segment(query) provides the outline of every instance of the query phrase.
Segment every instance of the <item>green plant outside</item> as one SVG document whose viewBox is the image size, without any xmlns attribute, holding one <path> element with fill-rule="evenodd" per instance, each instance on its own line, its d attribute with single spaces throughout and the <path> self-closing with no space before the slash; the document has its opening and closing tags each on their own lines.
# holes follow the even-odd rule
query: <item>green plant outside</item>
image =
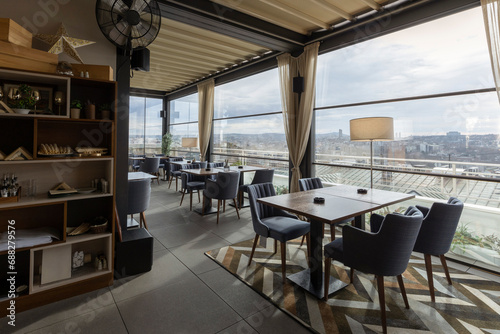
<svg viewBox="0 0 500 334">
<path fill-rule="evenodd" d="M 287 186 L 283 185 L 274 185 L 275 191 L 277 196 L 278 195 L 287 194 L 289 191 Z"/>
<path fill-rule="evenodd" d="M 172 142 L 172 134 L 170 133 L 165 133 L 162 138 L 162 148 L 161 146 L 162 154 L 163 154 L 167 156 L 170 154 Z"/>
</svg>

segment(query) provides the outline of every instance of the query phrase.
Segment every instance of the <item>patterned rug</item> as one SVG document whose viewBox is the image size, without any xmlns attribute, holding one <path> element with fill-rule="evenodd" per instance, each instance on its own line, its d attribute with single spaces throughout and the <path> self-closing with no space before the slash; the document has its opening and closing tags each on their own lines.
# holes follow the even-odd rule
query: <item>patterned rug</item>
<svg viewBox="0 0 500 334">
<path fill-rule="evenodd" d="M 373 275 L 355 272 L 354 283 L 339 291 L 330 295 L 328 302 L 317 299 L 288 280 L 282 284 L 280 251 L 273 255 L 273 240 L 261 238 L 251 264 L 247 266 L 253 240 L 247 241 L 206 252 L 205 254 L 312 331 L 319 333 L 373 333 L 382 332 L 376 280 Z M 436 292 L 436 303 L 431 302 L 427 284 L 425 265 L 423 259 L 413 255 L 403 277 L 411 309 L 406 309 L 395 277 L 385 277 L 385 292 L 388 333 L 500 333 L 500 284 L 449 267 L 453 285 L 448 285 L 441 266 L 433 263 L 434 281 Z M 287 242 L 287 275 L 303 270 L 306 266 L 305 245 L 301 247 L 300 239 Z M 349 270 L 336 261 L 332 266 L 332 276 L 349 283 Z"/>
</svg>

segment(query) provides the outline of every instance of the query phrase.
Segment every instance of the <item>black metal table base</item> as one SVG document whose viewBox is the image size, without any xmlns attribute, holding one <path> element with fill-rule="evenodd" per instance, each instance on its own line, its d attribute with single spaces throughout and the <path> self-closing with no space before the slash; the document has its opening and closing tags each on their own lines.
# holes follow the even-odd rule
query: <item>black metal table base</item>
<svg viewBox="0 0 500 334">
<path fill-rule="evenodd" d="M 217 213 L 217 209 L 216 209 L 211 206 L 210 208 L 205 208 L 205 210 L 202 209 L 204 208 L 198 208 L 193 211 L 201 215 L 204 215 Z"/>
<path fill-rule="evenodd" d="M 323 298 L 324 292 L 324 283 L 322 280 L 322 284 L 314 285 L 311 281 L 311 276 L 310 269 L 306 269 L 306 270 L 287 276 L 287 278 L 307 291 L 319 299 Z M 330 277 L 329 288 L 329 294 L 333 293 L 342 289 L 348 285 L 342 281 L 337 279 L 333 277 Z"/>
</svg>

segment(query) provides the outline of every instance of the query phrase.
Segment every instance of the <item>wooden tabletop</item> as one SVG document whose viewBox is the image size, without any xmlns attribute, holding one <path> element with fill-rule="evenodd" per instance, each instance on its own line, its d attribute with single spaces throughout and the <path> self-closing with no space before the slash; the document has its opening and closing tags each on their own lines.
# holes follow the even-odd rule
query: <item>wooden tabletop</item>
<svg viewBox="0 0 500 334">
<path fill-rule="evenodd" d="M 152 175 L 148 173 L 140 172 L 129 172 L 128 175 L 128 180 L 136 180 L 148 178 L 156 178 L 157 176 Z"/>
<path fill-rule="evenodd" d="M 196 175 L 203 176 L 207 176 L 214 175 L 218 174 L 221 170 L 214 168 L 206 169 L 208 168 L 202 168 L 200 169 L 182 169 L 179 171 L 183 172 Z"/>
<path fill-rule="evenodd" d="M 243 165 L 241 166 L 230 166 L 230 171 L 238 171 L 242 173 L 247 172 L 251 172 L 259 170 L 267 169 L 269 168 L 254 166 Z M 224 167 L 218 167 L 216 168 L 220 170 L 218 171 L 224 171 Z"/>
<path fill-rule="evenodd" d="M 368 190 L 368 194 L 357 194 L 357 187 L 341 185 L 336 185 L 331 187 L 317 189 L 257 199 L 259 202 L 305 216 L 311 219 L 329 223 L 333 223 L 379 209 L 389 205 L 404 201 L 416 197 L 413 195 L 380 190 Z M 314 203 L 314 197 L 321 197 L 325 199 L 324 203 Z"/>
</svg>

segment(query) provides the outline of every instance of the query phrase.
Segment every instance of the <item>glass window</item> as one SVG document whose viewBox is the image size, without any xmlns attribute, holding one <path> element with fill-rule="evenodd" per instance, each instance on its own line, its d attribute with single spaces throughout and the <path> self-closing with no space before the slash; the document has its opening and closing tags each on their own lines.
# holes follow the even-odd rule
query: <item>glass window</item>
<svg viewBox="0 0 500 334">
<path fill-rule="evenodd" d="M 477 8 L 419 25 L 319 56 L 317 68 L 317 76 L 316 107 L 320 107 L 353 103 L 397 98 L 492 87 L 493 82 L 487 44 L 484 29 L 481 8 Z"/>
<path fill-rule="evenodd" d="M 174 100 L 170 101 L 170 124 L 174 124 L 190 122 L 198 122 L 198 94 L 196 93 Z"/>
<path fill-rule="evenodd" d="M 159 116 L 163 108 L 163 99 L 159 98 L 147 98 L 130 96 L 130 103 L 129 126 L 129 154 L 141 155 L 148 154 L 156 154 L 161 153 L 162 125 L 162 118 Z"/>
<path fill-rule="evenodd" d="M 252 76 L 219 86 L 215 87 L 214 115 L 214 119 L 227 118 L 227 117 L 244 116 L 274 112 L 279 112 L 281 108 L 278 71 L 277 69 L 272 69 Z"/>
</svg>

